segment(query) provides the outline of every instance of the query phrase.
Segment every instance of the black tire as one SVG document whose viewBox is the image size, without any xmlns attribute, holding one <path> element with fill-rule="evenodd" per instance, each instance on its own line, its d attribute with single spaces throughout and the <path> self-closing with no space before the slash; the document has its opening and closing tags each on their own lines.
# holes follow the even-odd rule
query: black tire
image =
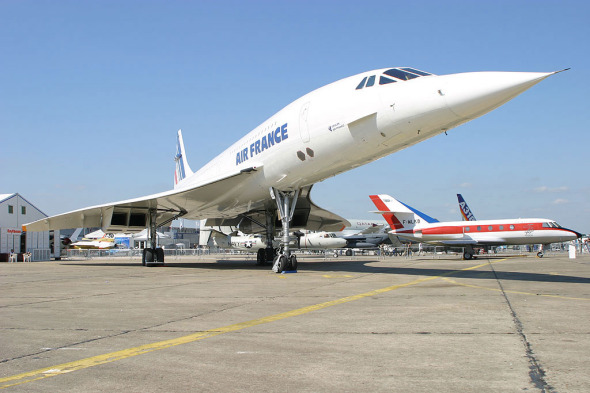
<svg viewBox="0 0 590 393">
<path fill-rule="evenodd" d="M 257 265 L 264 265 L 266 262 L 266 253 L 265 249 L 258 249 L 257 254 Z"/>
<path fill-rule="evenodd" d="M 297 269 L 298 264 L 297 260 L 296 255 L 292 255 L 289 257 L 290 261 L 290 270 L 292 270 L 296 271 Z"/>
<path fill-rule="evenodd" d="M 285 255 L 281 255 L 279 258 L 278 269 L 278 273 L 280 273 L 286 270 L 287 270 L 288 260 L 286 256 Z"/>
<path fill-rule="evenodd" d="M 345 253 L 346 256 L 352 256 L 352 251 L 351 249 L 347 249 Z"/>
<path fill-rule="evenodd" d="M 274 261 L 275 253 L 276 253 L 274 248 L 266 248 L 265 251 L 266 258 L 264 262 L 267 263 L 273 263 Z"/>
<path fill-rule="evenodd" d="M 466 260 L 471 260 L 473 257 L 473 255 L 469 252 L 464 252 L 463 257 Z"/>
<path fill-rule="evenodd" d="M 543 258 L 544 255 L 543 252 L 539 251 L 537 254 L 538 259 L 539 258 Z"/>
<path fill-rule="evenodd" d="M 155 253 L 156 258 L 155 262 L 162 264 L 164 263 L 164 259 L 165 259 L 164 255 L 164 251 L 163 248 L 156 248 Z"/>
<path fill-rule="evenodd" d="M 149 248 L 145 248 L 143 251 L 143 261 L 144 266 L 150 266 L 152 265 L 154 261 L 155 253 L 153 249 Z"/>
</svg>

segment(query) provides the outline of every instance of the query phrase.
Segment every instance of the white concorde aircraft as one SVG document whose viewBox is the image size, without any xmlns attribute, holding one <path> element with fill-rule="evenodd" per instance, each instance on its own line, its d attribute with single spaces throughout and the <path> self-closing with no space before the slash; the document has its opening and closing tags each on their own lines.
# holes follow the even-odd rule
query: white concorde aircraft
<svg viewBox="0 0 590 393">
<path fill-rule="evenodd" d="M 282 250 L 274 257 L 273 270 L 279 272 L 289 268 L 295 256 L 289 253 L 289 228 L 334 231 L 350 224 L 346 220 L 313 204 L 308 195 L 313 184 L 353 168 L 363 165 L 432 137 L 480 116 L 498 107 L 556 72 L 544 73 L 520 72 L 478 72 L 438 75 L 406 67 L 369 71 L 334 82 L 309 93 L 291 103 L 240 139 L 194 174 L 187 162 L 180 131 L 178 137 L 176 183 L 173 190 L 128 200 L 85 208 L 46 218 L 23 226 L 27 232 L 82 227 L 100 227 L 106 232 L 128 232 L 150 228 L 151 248 L 144 250 L 143 263 L 147 265 L 163 263 L 163 250 L 157 247 L 156 228 L 180 217 L 191 219 L 207 219 L 207 225 L 237 225 L 243 233 L 266 232 L 267 238 L 274 239 L 275 226 L 282 225 Z M 273 252 L 269 248 L 267 260 L 272 259 Z"/>
<path fill-rule="evenodd" d="M 466 261 L 474 257 L 473 246 L 518 245 L 535 244 L 547 244 L 574 240 L 582 236 L 580 233 L 562 227 L 553 220 L 538 218 L 530 218 L 487 220 L 469 220 L 445 222 L 441 222 L 388 195 L 369 195 L 379 212 L 388 222 L 391 228 L 390 233 L 417 243 L 426 243 L 445 246 L 466 247 L 463 256 Z M 543 254 L 541 250 L 537 255 L 542 258 Z"/>
</svg>

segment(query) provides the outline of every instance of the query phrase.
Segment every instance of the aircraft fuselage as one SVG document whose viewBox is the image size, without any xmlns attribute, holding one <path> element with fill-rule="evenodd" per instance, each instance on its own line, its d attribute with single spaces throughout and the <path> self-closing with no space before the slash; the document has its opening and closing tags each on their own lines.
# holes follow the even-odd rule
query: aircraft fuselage
<svg viewBox="0 0 590 393">
<path fill-rule="evenodd" d="M 299 189 L 340 173 L 373 161 L 441 133 L 492 110 L 551 74 L 547 73 L 482 72 L 446 75 L 427 75 L 408 80 L 398 80 L 393 83 L 376 83 L 375 78 L 381 80 L 386 69 L 359 74 L 322 87 L 294 101 L 253 130 L 184 181 L 179 189 L 194 188 L 223 177 L 226 173 L 238 173 L 243 170 L 250 171 L 253 186 L 246 186 L 199 206 L 200 217 L 234 216 L 238 213 L 268 204 L 269 187 L 287 191 Z M 359 82 L 372 77 L 374 82 L 359 88 Z"/>
</svg>

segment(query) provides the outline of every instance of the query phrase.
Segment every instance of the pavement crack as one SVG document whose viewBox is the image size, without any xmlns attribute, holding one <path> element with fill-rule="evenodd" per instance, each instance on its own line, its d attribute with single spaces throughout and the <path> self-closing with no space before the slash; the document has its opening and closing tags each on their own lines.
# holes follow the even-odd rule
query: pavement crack
<svg viewBox="0 0 590 393">
<path fill-rule="evenodd" d="M 0 364 L 29 357 L 36 356 L 57 350 L 70 348 L 92 342 L 108 338 L 111 338 L 124 335 L 129 333 L 131 331 L 122 331 L 115 334 L 112 334 L 107 336 L 103 336 L 92 338 L 85 340 L 53 348 L 45 348 L 40 351 L 34 353 L 24 354 L 23 355 L 5 359 L 0 359 Z"/>
<path fill-rule="evenodd" d="M 520 337 L 525 349 L 525 353 L 529 363 L 529 376 L 532 384 L 542 392 L 545 393 L 554 393 L 557 391 L 550 385 L 549 385 L 545 379 L 546 374 L 542 366 L 536 356 L 529 341 L 524 331 L 523 325 L 520 319 L 516 313 L 491 262 L 488 260 L 491 269 L 500 289 L 505 301 L 508 306 L 516 328 L 517 332 Z"/>
</svg>

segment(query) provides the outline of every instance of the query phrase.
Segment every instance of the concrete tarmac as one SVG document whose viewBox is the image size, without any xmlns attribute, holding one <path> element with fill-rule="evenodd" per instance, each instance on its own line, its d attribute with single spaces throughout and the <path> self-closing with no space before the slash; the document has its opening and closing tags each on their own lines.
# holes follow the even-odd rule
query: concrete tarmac
<svg viewBox="0 0 590 393">
<path fill-rule="evenodd" d="M 202 257 L 168 258 L 165 267 L 145 268 L 135 260 L 90 260 L 0 264 L 0 388 L 16 392 L 174 392 L 179 391 L 222 392 L 252 391 L 265 392 L 590 392 L 590 257 L 586 254 L 573 260 L 564 255 L 544 257 L 484 258 L 465 262 L 456 257 L 351 257 L 334 258 L 300 257 L 299 273 L 275 275 L 268 266 L 257 267 L 251 259 Z"/>
</svg>

